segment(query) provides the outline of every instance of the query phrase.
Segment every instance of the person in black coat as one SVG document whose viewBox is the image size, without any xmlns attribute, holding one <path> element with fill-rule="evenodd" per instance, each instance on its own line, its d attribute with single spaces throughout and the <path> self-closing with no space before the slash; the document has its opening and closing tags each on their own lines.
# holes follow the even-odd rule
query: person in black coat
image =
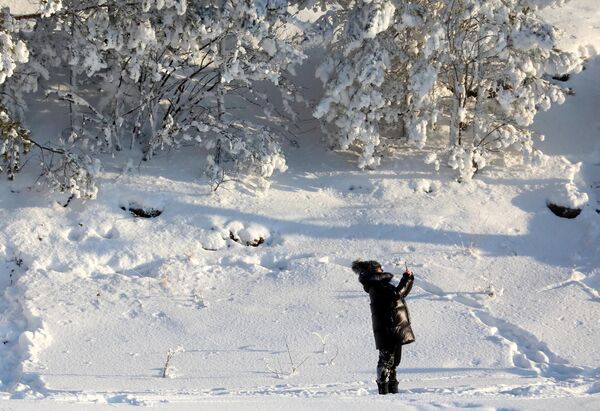
<svg viewBox="0 0 600 411">
<path fill-rule="evenodd" d="M 375 261 L 363 261 L 357 260 L 352 263 L 352 270 L 359 275 L 359 280 L 365 291 L 369 294 L 373 329 L 376 347 L 379 351 L 379 358 L 377 366 L 377 381 L 379 394 L 398 393 L 398 383 L 396 375 L 396 368 L 400 363 L 402 346 L 414 342 L 415 338 L 410 322 L 410 317 L 406 303 L 404 299 L 410 292 L 414 281 L 414 274 L 407 268 L 398 284 L 394 284 L 394 275 L 383 271 L 382 265 Z"/>
</svg>

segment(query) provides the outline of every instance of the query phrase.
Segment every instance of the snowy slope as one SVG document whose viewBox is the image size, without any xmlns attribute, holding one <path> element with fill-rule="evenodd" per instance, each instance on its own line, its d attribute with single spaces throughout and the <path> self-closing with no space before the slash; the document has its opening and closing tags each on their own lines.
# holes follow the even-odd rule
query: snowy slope
<svg viewBox="0 0 600 411">
<path fill-rule="evenodd" d="M 446 409 L 450 408 L 521 409 L 600 409 L 600 326 L 600 216 L 595 212 L 599 126 L 597 115 L 599 64 L 591 58 L 586 70 L 567 82 L 577 92 L 565 104 L 539 116 L 535 126 L 547 136 L 543 148 L 550 156 L 542 169 L 490 170 L 469 184 L 454 184 L 451 171 L 435 172 L 421 162 L 423 153 L 408 151 L 386 161 L 376 172 L 358 172 L 349 155 L 324 151 L 312 133 L 301 134 L 297 147 L 289 145 L 289 172 L 276 176 L 270 192 L 254 194 L 231 184 L 212 194 L 200 176 L 197 158 L 191 153 L 164 152 L 151 162 L 138 164 L 141 154 L 130 151 L 115 159 L 106 159 L 98 200 L 84 204 L 73 202 L 64 208 L 65 196 L 47 194 L 35 181 L 38 176 L 27 173 L 15 182 L 0 182 L 0 409 L 85 409 L 93 404 L 110 406 L 151 405 L 166 409 L 197 409 L 199 405 L 217 409 L 366 409 Z M 416 284 L 408 301 L 418 342 L 406 347 L 400 370 L 400 396 L 377 397 L 373 380 L 376 360 L 367 298 L 349 267 L 353 258 L 377 258 L 389 271 L 400 273 L 406 262 L 416 272 Z M 594 0 L 573 1 L 566 13 L 551 14 L 579 46 L 592 41 L 600 19 Z M 589 195 L 589 204 L 575 220 L 558 219 L 546 208 L 546 200 L 574 193 Z M 135 204 L 163 211 L 154 219 L 137 218 L 120 208 Z M 230 240 L 230 232 L 242 239 L 266 238 L 257 248 Z M 183 349 L 172 357 L 167 378 L 162 378 L 168 349 Z M 593 29 L 571 28 L 567 13 Z M 136 167 L 124 173 L 123 167 L 131 157 Z"/>
<path fill-rule="evenodd" d="M 598 271 L 591 259 L 593 246 L 585 242 L 584 220 L 560 221 L 544 207 L 544 194 L 564 170 L 553 176 L 547 171 L 524 181 L 518 177 L 480 181 L 470 186 L 451 184 L 429 194 L 420 189 L 424 182 L 449 179 L 449 175 L 435 176 L 407 157 L 369 175 L 356 172 L 336 154 L 321 154 L 303 145 L 297 159 L 321 159 L 323 172 L 302 172 L 300 160 L 264 197 L 226 191 L 209 196 L 203 187 L 181 174 L 179 180 L 138 175 L 117 177 L 107 174 L 99 200 L 85 205 L 39 207 L 39 195 L 24 191 L 3 195 L 4 214 L 7 257 L 18 254 L 23 260 L 15 292 L 24 295 L 23 316 L 32 334 L 25 343 L 9 344 L 13 354 L 25 360 L 23 384 L 13 388 L 12 398 L 36 396 L 71 401 L 131 402 L 190 401 L 216 396 L 350 397 L 373 394 L 373 366 L 376 358 L 369 326 L 368 301 L 348 267 L 352 257 L 375 258 L 397 273 L 406 260 L 419 276 L 410 304 L 418 342 L 406 349 L 401 383 L 402 399 L 425 403 L 463 398 L 470 402 L 518 396 L 533 398 L 584 396 L 597 390 L 597 285 Z M 256 248 L 221 240 L 211 228 L 227 226 L 230 221 L 261 225 L 270 231 L 266 243 Z M 132 199 L 165 211 L 154 220 L 136 219 L 118 207 Z M 159 378 L 168 349 L 180 346 L 185 350 L 173 358 L 173 378 Z M 296 365 L 306 358 L 296 375 L 286 376 L 291 370 L 285 346 L 287 341 Z M 319 337 L 312 332 L 328 336 L 324 353 Z M 572 238 L 573 247 L 564 247 L 563 238 Z M 9 384 L 18 378 L 7 373 Z"/>
</svg>

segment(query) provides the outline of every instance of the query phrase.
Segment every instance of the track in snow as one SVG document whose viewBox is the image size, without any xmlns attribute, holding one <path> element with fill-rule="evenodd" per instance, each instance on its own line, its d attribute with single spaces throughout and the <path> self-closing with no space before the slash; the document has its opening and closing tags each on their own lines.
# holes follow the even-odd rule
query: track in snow
<svg viewBox="0 0 600 411">
<path fill-rule="evenodd" d="M 431 283 L 423 279 L 419 279 L 416 285 L 428 293 L 445 300 L 454 301 L 464 306 L 470 314 L 489 329 L 489 338 L 494 339 L 507 350 L 515 367 L 532 375 L 559 380 L 567 380 L 582 377 L 589 377 L 594 378 L 600 375 L 600 368 L 587 368 L 572 366 L 565 360 L 550 350 L 546 343 L 538 339 L 535 335 L 524 329 L 492 315 L 485 305 L 470 295 L 463 293 L 448 293 Z M 563 286 L 574 281 L 567 281 L 557 286 Z"/>
</svg>

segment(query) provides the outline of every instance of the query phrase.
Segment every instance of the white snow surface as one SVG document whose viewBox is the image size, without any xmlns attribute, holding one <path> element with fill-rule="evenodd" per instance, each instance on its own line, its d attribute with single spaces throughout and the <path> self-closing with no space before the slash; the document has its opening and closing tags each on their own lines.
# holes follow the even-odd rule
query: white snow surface
<svg viewBox="0 0 600 411">
<path fill-rule="evenodd" d="M 230 184 L 213 193 L 200 176 L 194 153 L 166 152 L 123 173 L 131 157 L 137 165 L 141 153 L 126 152 L 114 159 L 105 158 L 98 200 L 85 203 L 75 200 L 64 208 L 67 196 L 51 194 L 37 184 L 35 174 L 23 174 L 15 182 L 0 181 L 0 409 L 76 410 L 152 406 L 159 409 L 342 409 L 525 409 L 529 410 L 600 409 L 600 213 L 600 165 L 598 105 L 600 98 L 600 63 L 592 56 L 586 70 L 564 83 L 577 93 L 537 118 L 535 126 L 547 136 L 542 147 L 549 156 L 542 168 L 488 169 L 469 183 L 453 183 L 453 171 L 424 164 L 425 153 L 413 150 L 383 161 L 377 171 L 358 171 L 350 155 L 325 151 L 315 135 L 305 134 L 298 147 L 286 147 L 289 170 L 274 177 L 270 191 L 256 194 Z M 354 258 L 378 259 L 388 271 L 400 275 L 406 264 L 415 272 L 416 284 L 407 300 L 417 341 L 405 347 L 399 372 L 400 395 L 377 396 L 374 380 L 377 357 L 370 324 L 369 301 L 349 266 Z M 600 6 L 593 0 L 567 2 L 568 13 L 586 23 L 588 30 L 563 25 L 575 46 L 599 40 Z M 575 220 L 557 218 L 545 205 L 556 198 L 583 210 Z M 157 218 L 139 218 L 120 208 L 132 204 L 163 211 Z M 565 15 L 550 9 L 550 17 L 562 25 Z M 168 351 L 182 348 L 166 364 Z M 161 378 L 167 365 L 169 378 Z"/>
<path fill-rule="evenodd" d="M 39 10 L 40 0 L 0 0 L 0 7 L 8 7 L 12 14 L 22 14 L 33 13 Z"/>
</svg>

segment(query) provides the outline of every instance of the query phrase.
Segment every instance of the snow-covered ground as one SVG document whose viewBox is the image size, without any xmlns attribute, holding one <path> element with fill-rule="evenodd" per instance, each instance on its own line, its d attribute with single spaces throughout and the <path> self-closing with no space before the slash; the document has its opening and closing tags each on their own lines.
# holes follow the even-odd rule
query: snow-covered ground
<svg viewBox="0 0 600 411">
<path fill-rule="evenodd" d="M 26 173 L 15 182 L 0 182 L 0 409 L 78 409 L 151 405 L 161 409 L 308 409 L 567 409 L 600 409 L 600 214 L 600 125 L 597 107 L 600 100 L 600 59 L 592 57 L 583 72 L 566 82 L 577 94 L 538 118 L 535 126 L 547 136 L 542 148 L 550 155 L 541 169 L 489 170 L 469 184 L 453 183 L 451 170 L 432 171 L 416 150 L 400 153 L 373 172 L 358 172 L 350 156 L 326 151 L 310 131 L 287 149 L 290 170 L 275 177 L 270 191 L 256 194 L 226 185 L 213 194 L 200 176 L 198 162 L 192 153 L 164 152 L 150 162 L 140 162 L 140 153 L 127 152 L 115 159 L 106 159 L 97 201 L 64 205 L 67 196 L 50 195 L 34 182 L 38 176 Z M 405 348 L 400 371 L 400 395 L 378 397 L 373 375 L 377 358 L 372 335 L 368 299 L 349 266 L 354 258 L 377 259 L 390 271 L 400 273 L 406 262 L 416 274 L 416 284 L 408 300 L 417 341 Z M 572 47 L 599 41 L 600 9 L 595 0 L 577 0 L 561 12 L 550 11 L 548 15 L 568 33 Z M 572 220 L 558 218 L 545 206 L 548 198 L 571 200 L 585 193 L 589 199 L 580 216 Z M 144 220 L 123 209 L 138 206 L 163 211 L 160 216 Z M 266 241 L 256 247 L 239 244 L 262 238 Z M 123 171 L 129 158 L 133 159 L 134 169 Z M 174 352 L 163 379 L 169 349 Z"/>
<path fill-rule="evenodd" d="M 40 2 L 39 0 L 0 0 L 0 7 L 9 7 L 12 14 L 22 14 L 33 13 L 38 10 L 38 6 Z"/>
</svg>

